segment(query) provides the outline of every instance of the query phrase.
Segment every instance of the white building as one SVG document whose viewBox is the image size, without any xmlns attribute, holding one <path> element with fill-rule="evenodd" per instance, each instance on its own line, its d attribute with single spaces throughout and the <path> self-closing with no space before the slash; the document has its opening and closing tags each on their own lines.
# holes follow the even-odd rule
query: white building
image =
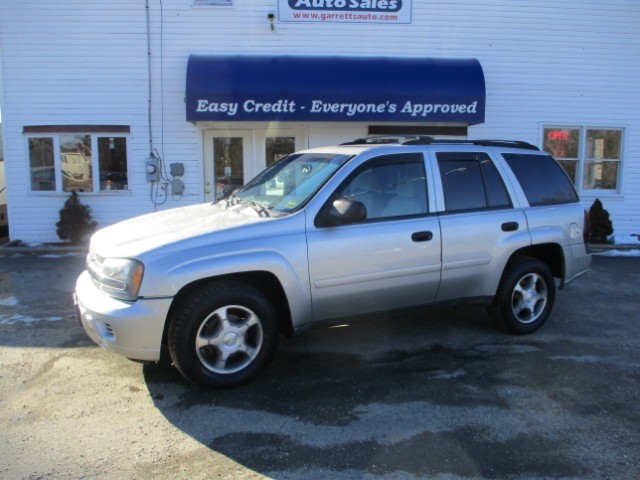
<svg viewBox="0 0 640 480">
<path fill-rule="evenodd" d="M 210 200 L 250 178 L 271 162 L 292 150 L 342 142 L 377 133 L 418 133 L 437 136 L 514 139 L 530 142 L 557 155 L 574 180 L 586 208 L 599 197 L 610 214 L 617 233 L 640 234 L 640 3 L 636 0 L 495 1 L 361 0 L 70 0 L 51 2 L 31 0 L 0 0 L 0 93 L 11 239 L 29 242 L 58 241 L 55 224 L 70 190 L 77 189 L 101 226 L 139 214 Z M 159 160 L 158 175 L 146 173 Z"/>
</svg>

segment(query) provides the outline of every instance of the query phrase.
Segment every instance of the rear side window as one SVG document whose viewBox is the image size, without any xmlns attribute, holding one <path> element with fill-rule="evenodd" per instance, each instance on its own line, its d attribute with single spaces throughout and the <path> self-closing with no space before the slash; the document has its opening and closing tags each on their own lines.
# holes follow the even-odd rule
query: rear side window
<svg viewBox="0 0 640 480">
<path fill-rule="evenodd" d="M 517 178 L 524 191 L 530 206 L 552 205 L 578 202 L 578 196 L 573 185 L 562 167 L 551 157 L 547 155 L 513 154 L 502 154 Z"/>
<path fill-rule="evenodd" d="M 512 205 L 506 188 L 495 166 L 487 154 L 482 152 L 438 152 L 436 156 L 440 170 L 445 200 L 446 212 L 454 212 L 485 209 L 510 208 Z"/>
</svg>

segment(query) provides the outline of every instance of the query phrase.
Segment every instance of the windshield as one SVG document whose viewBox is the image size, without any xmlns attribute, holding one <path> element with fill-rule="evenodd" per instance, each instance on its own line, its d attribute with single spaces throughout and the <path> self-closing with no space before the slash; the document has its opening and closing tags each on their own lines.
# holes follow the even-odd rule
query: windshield
<svg viewBox="0 0 640 480">
<path fill-rule="evenodd" d="M 307 202 L 326 180 L 344 164 L 350 156 L 326 153 L 305 153 L 301 154 L 293 154 L 283 158 L 266 169 L 239 191 L 235 193 L 231 199 L 232 204 L 236 202 L 254 204 L 267 209 L 285 213 L 293 212 Z"/>
</svg>

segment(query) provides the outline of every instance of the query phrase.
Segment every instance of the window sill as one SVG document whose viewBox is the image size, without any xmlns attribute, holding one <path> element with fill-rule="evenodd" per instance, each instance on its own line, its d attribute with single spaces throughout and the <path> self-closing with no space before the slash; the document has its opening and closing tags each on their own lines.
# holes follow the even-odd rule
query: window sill
<svg viewBox="0 0 640 480">
<path fill-rule="evenodd" d="M 623 201 L 625 196 L 621 193 L 616 191 L 600 190 L 587 190 L 589 191 L 584 191 L 579 194 L 581 201 L 593 201 L 597 198 L 611 200 Z"/>
<path fill-rule="evenodd" d="M 105 190 L 98 192 L 78 192 L 79 197 L 82 198 L 97 197 L 95 198 L 106 197 L 119 197 L 117 196 L 127 197 L 132 195 L 132 190 Z M 27 196 L 44 197 L 42 196 L 53 197 L 67 197 L 71 195 L 71 192 L 38 191 L 29 191 Z"/>
</svg>

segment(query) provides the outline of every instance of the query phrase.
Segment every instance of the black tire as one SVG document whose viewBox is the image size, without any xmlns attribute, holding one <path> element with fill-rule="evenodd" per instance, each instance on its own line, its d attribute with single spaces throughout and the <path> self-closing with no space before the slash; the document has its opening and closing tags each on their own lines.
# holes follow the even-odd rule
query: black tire
<svg viewBox="0 0 640 480">
<path fill-rule="evenodd" d="M 186 379 L 198 385 L 208 387 L 223 387 L 241 384 L 260 372 L 272 358 L 277 348 L 279 329 L 275 309 L 265 296 L 254 287 L 237 281 L 221 281 L 208 284 L 190 293 L 176 309 L 169 326 L 168 337 L 169 352 L 176 367 Z"/>
<path fill-rule="evenodd" d="M 527 257 L 522 257 L 510 261 L 504 272 L 493 303 L 488 309 L 489 316 L 496 325 L 512 333 L 523 335 L 532 333 L 541 328 L 548 318 L 552 310 L 555 298 L 555 283 L 553 275 L 548 266 L 538 259 Z"/>
</svg>

